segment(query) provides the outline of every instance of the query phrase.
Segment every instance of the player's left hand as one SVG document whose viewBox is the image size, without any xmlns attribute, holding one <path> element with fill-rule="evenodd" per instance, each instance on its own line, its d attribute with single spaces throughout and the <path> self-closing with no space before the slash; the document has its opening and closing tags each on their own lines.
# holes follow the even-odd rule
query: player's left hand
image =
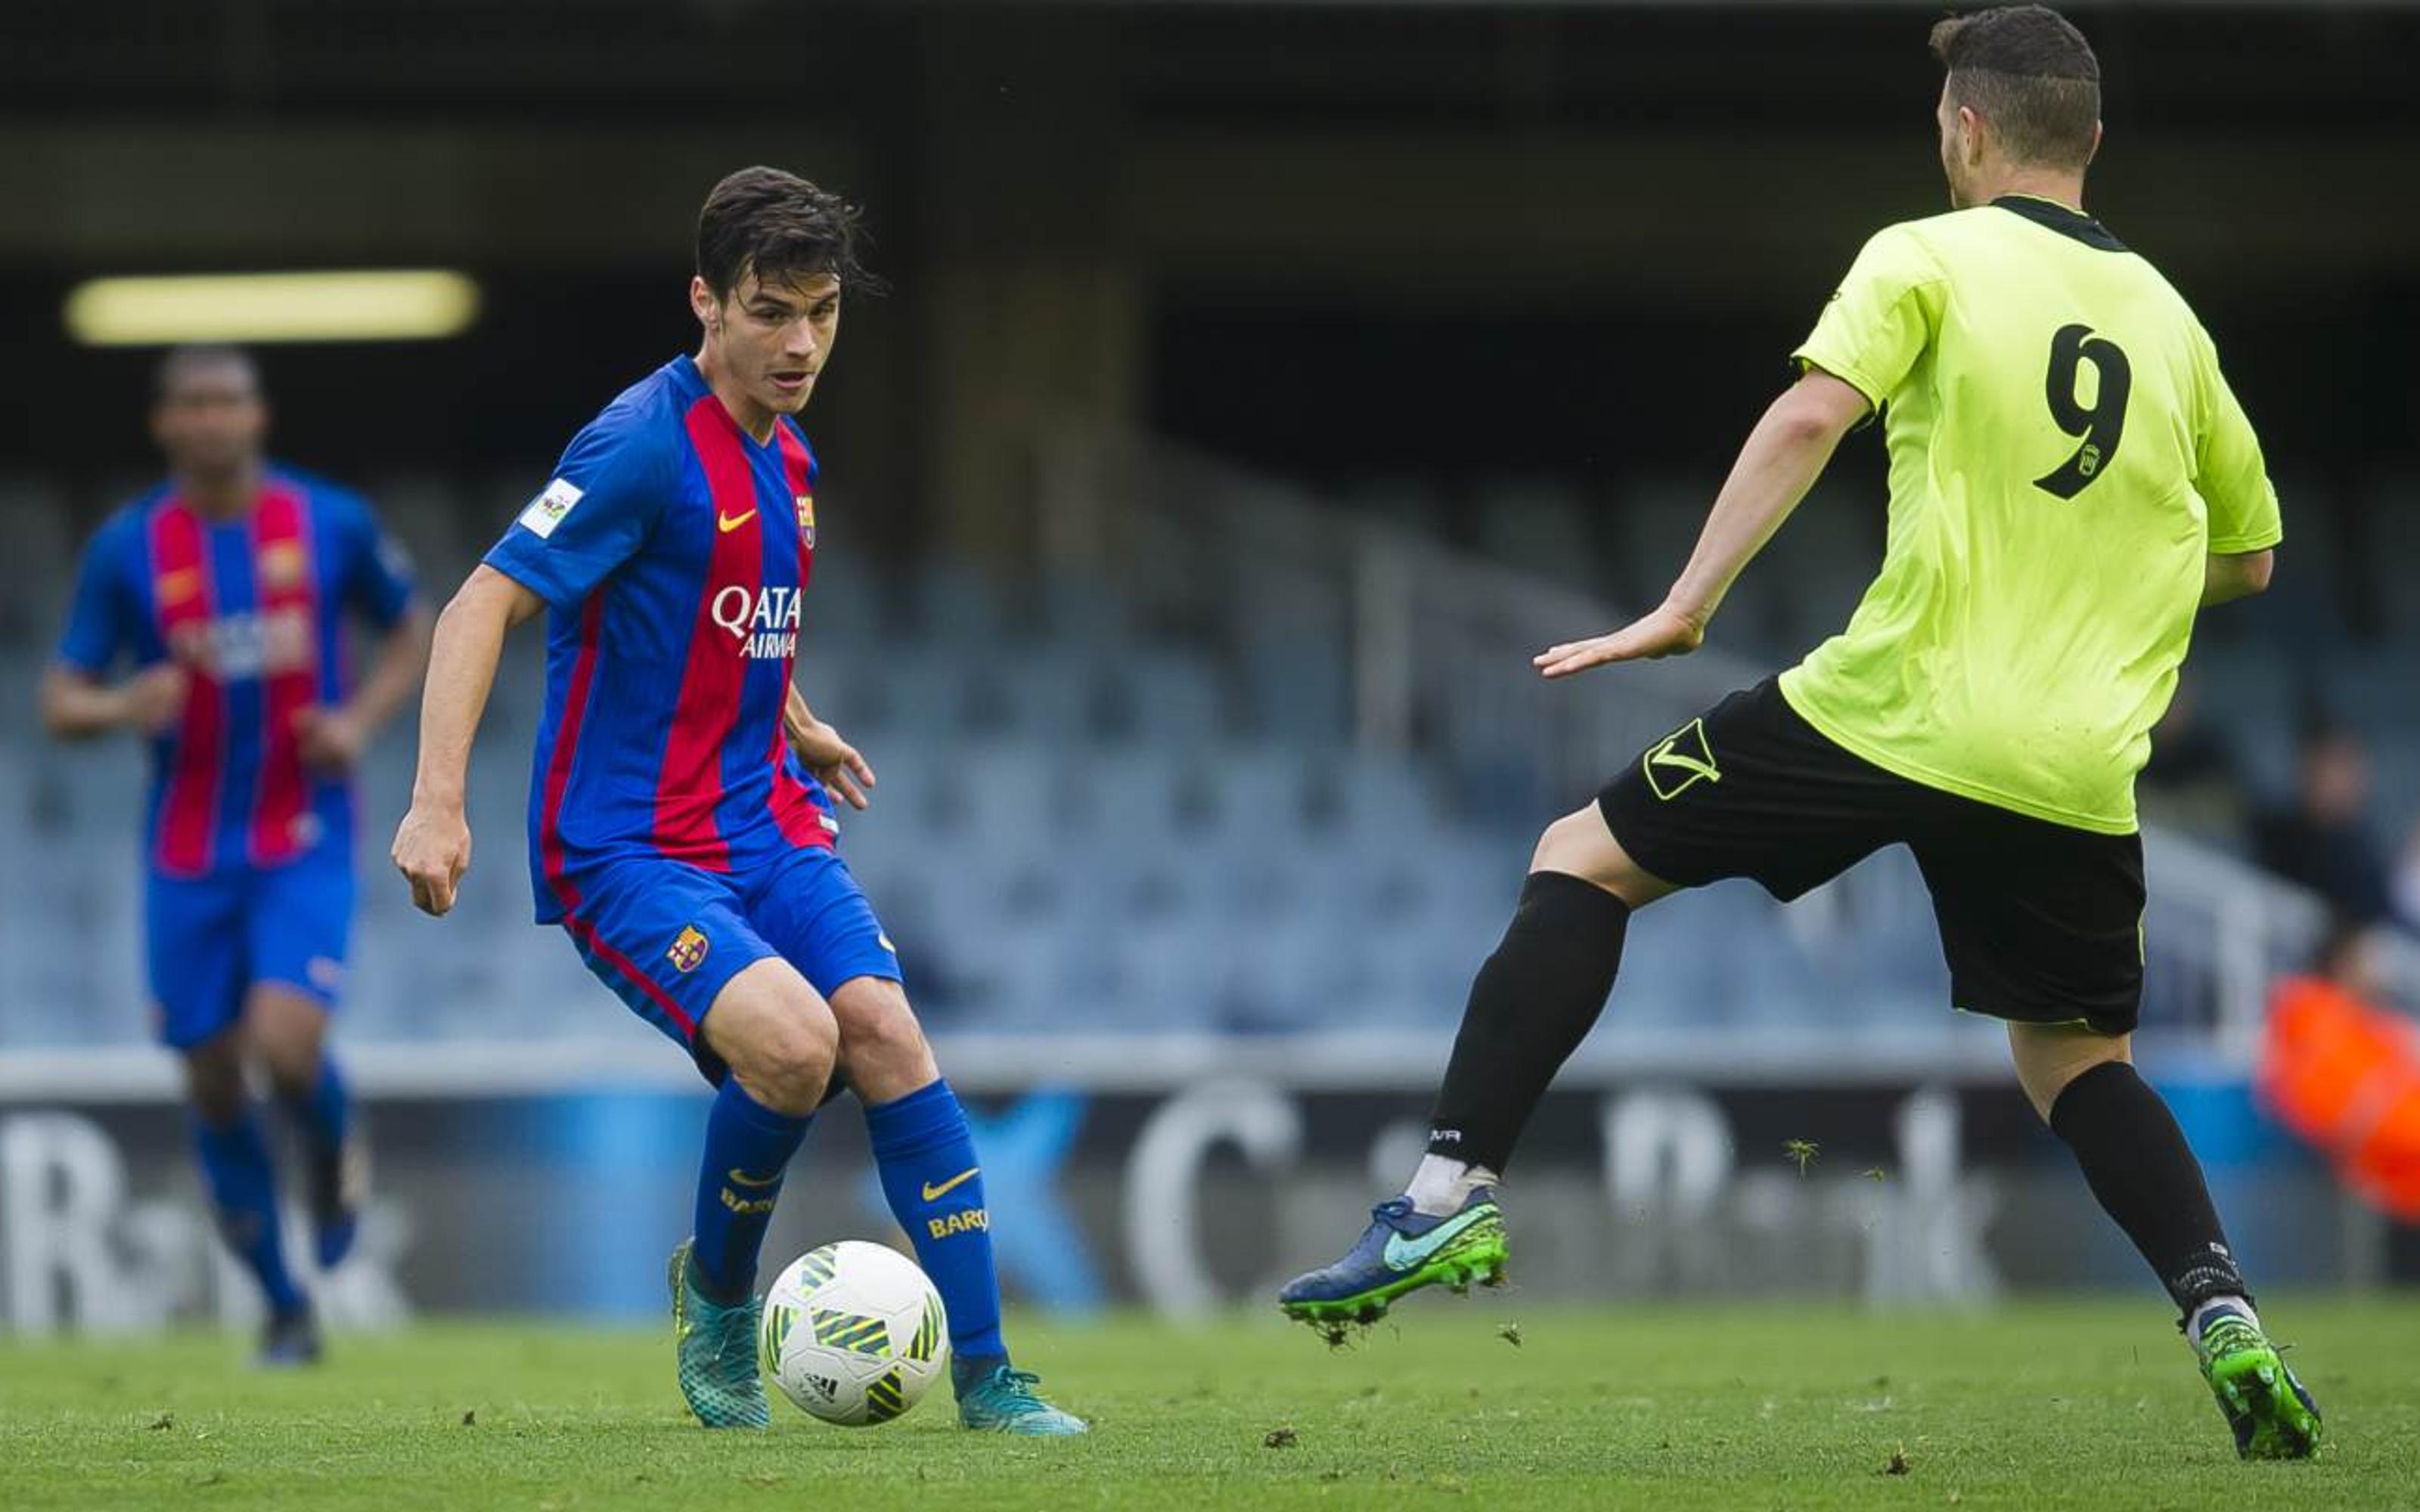
<svg viewBox="0 0 2420 1512">
<path fill-rule="evenodd" d="M 292 718 L 302 756 L 306 764 L 320 772 L 338 773 L 350 769 L 361 758 L 368 743 L 367 731 L 360 720 L 341 707 L 311 705 L 297 711 Z"/>
<path fill-rule="evenodd" d="M 1600 665 L 1637 659 L 1655 659 L 1693 652 L 1703 642 L 1704 622 L 1666 606 L 1662 606 L 1619 630 L 1601 637 L 1553 646 L 1532 659 L 1544 677 L 1557 680 Z"/>
<path fill-rule="evenodd" d="M 785 733 L 792 748 L 828 791 L 860 810 L 868 809 L 871 790 L 876 783 L 871 764 L 829 724 L 817 719 L 784 717 Z"/>
</svg>

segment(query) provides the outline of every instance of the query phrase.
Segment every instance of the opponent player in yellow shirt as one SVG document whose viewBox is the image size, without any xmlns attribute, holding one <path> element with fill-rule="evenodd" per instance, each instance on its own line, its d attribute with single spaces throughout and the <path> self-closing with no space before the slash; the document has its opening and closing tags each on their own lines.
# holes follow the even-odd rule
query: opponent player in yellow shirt
<svg viewBox="0 0 2420 1512">
<path fill-rule="evenodd" d="M 2200 609 L 2265 588 L 2281 524 L 2257 440 L 2196 317 L 2157 270 L 2081 209 L 2084 174 L 2100 142 L 2098 63 L 2085 39 L 2054 10 L 2020 5 L 1940 22 L 1931 46 L 1947 72 L 1936 112 L 1953 212 L 1888 227 L 1870 239 L 1795 357 L 1802 374 L 1750 434 L 1685 567 L 1662 606 L 1623 629 L 1541 654 L 1545 677 L 1696 650 L 1731 582 L 1800 501 L 1846 432 L 1879 411 L 1890 463 L 1885 564 L 1846 629 L 1777 678 L 1732 696 L 1652 747 L 1590 805 L 1547 827 L 1503 943 L 1479 972 L 1436 1104 L 1426 1158 L 1348 1255 L 1284 1288 L 1283 1310 L 1314 1324 L 1373 1319 L 1404 1291 L 1500 1275 L 1507 1242 L 1495 1185 L 1549 1079 L 1593 1025 L 1612 986 L 1630 914 L 1679 888 L 1745 876 L 1792 900 L 1887 844 L 1911 847 L 1931 891 L 1957 1008 L 2006 1019 L 2020 1083 L 2175 1300 L 2205 1375 L 2246 1458 L 2304 1458 L 2319 1443 L 2318 1411 L 2261 1330 L 2195 1161 L 2172 1116 L 2130 1063 L 2142 977 L 2143 866 L 2132 791 Z"/>
</svg>

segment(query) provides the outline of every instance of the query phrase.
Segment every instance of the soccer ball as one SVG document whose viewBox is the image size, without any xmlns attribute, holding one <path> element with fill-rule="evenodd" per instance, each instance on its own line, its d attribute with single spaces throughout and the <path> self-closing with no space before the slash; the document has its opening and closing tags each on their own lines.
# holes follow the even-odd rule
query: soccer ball
<svg viewBox="0 0 2420 1512">
<path fill-rule="evenodd" d="M 875 1243 L 845 1240 L 813 1250 L 791 1263 L 773 1283 L 766 1297 L 759 1339 L 761 1367 L 802 1411 L 827 1423 L 864 1427 L 890 1421 L 911 1410 L 946 1370 L 950 1356 L 944 1305 L 921 1268 L 895 1251 Z"/>
</svg>

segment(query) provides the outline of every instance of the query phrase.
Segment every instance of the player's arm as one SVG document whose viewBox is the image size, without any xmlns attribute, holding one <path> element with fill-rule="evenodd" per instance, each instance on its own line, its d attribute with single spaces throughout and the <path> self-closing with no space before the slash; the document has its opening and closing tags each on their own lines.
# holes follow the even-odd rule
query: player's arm
<svg viewBox="0 0 2420 1512">
<path fill-rule="evenodd" d="M 1660 606 L 1625 627 L 1600 638 L 1558 645 L 1534 657 L 1534 663 L 1548 679 L 1563 677 L 1602 664 L 1690 653 L 1701 643 L 1708 625 L 1737 577 L 1777 531 L 1823 470 L 1842 436 L 1866 417 L 1870 406 L 1859 389 L 1821 370 L 1809 370 L 1772 404 L 1751 432 L 1712 507 L 1695 550 Z"/>
<path fill-rule="evenodd" d="M 304 759 L 322 771 L 349 769 L 410 696 L 427 664 L 431 637 L 431 618 L 424 607 L 413 601 L 380 638 L 372 654 L 371 669 L 348 700 L 334 708 L 312 706 L 300 711 L 297 719 Z"/>
<path fill-rule="evenodd" d="M 415 591 L 407 552 L 382 530 L 367 504 L 346 494 L 331 498 L 330 523 L 347 544 L 341 600 L 377 633 L 368 671 L 339 705 L 310 705 L 297 715 L 297 731 L 304 760 L 322 771 L 341 771 L 352 767 L 385 724 L 408 701 L 427 665 L 431 619 Z"/>
<path fill-rule="evenodd" d="M 545 604 L 536 593 L 485 563 L 476 567 L 436 620 L 421 709 L 420 743 L 411 806 L 397 830 L 391 857 L 410 883 L 415 905 L 435 917 L 448 913 L 470 860 L 471 840 L 465 807 L 468 760 L 476 731 L 491 692 L 507 630 L 535 615 Z"/>
<path fill-rule="evenodd" d="M 830 726 L 815 717 L 796 684 L 789 686 L 783 717 L 784 733 L 789 746 L 829 791 L 836 794 L 861 811 L 870 806 L 870 791 L 876 783 L 871 764 Z"/>
<path fill-rule="evenodd" d="M 2231 553 L 2211 552 L 2206 559 L 2205 585 L 2199 606 L 2206 608 L 2255 595 L 2267 590 L 2273 573 L 2274 548 L 2265 548 L 2250 552 Z"/>
<path fill-rule="evenodd" d="M 2274 548 L 2282 538 L 2281 512 L 2257 435 L 2242 407 L 2221 370 L 2213 343 L 2196 325 L 2193 348 L 2201 403 L 2195 438 L 2195 487 L 2205 502 L 2210 535 L 2201 606 L 2207 608 L 2265 592 L 2273 576 Z"/>
<path fill-rule="evenodd" d="M 172 661 L 154 662 L 122 682 L 109 683 L 104 674 L 133 645 L 132 615 L 123 575 L 122 535 L 114 521 L 89 544 L 80 563 L 68 620 L 54 663 L 45 671 L 39 689 L 39 715 L 45 730 L 57 739 L 83 739 L 124 730 L 155 734 L 173 723 L 183 710 L 187 683 L 183 670 Z"/>
<path fill-rule="evenodd" d="M 120 683 L 106 684 L 77 667 L 55 663 L 46 670 L 39 687 L 40 717 L 45 730 L 55 738 L 76 740 L 124 730 L 155 734 L 172 723 L 182 709 L 186 688 L 185 673 L 175 663 L 163 662 L 146 668 Z"/>
</svg>

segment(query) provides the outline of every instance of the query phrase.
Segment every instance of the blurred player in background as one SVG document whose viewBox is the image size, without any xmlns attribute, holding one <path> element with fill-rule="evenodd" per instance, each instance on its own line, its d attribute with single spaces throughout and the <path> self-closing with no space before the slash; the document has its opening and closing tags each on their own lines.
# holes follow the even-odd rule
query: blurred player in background
<svg viewBox="0 0 2420 1512">
<path fill-rule="evenodd" d="M 645 1019 L 681 1044 L 718 1090 L 707 1122 L 692 1237 L 675 1249 L 670 1267 L 680 1385 L 706 1427 L 767 1427 L 769 1412 L 756 1360 L 758 1253 L 785 1174 L 817 1107 L 845 1083 L 861 1100 L 885 1195 L 947 1306 L 961 1420 L 967 1427 L 1028 1435 L 1080 1434 L 1086 1425 L 1043 1401 L 1004 1347 L 984 1188 L 966 1119 L 911 1012 L 892 945 L 836 849 L 830 792 L 862 810 L 875 777 L 862 757 L 812 713 L 792 682 L 801 598 L 813 563 L 816 463 L 796 421 L 830 357 L 844 293 L 872 282 L 858 261 L 856 208 L 785 172 L 752 167 L 716 185 L 700 214 L 690 301 L 704 341 L 628 389 L 576 437 L 549 482 L 441 615 L 422 717 L 419 779 L 393 852 L 423 910 L 448 912 L 471 854 L 463 788 L 470 749 L 508 628 L 549 609 L 546 711 L 536 746 L 529 825 L 539 921 L 561 923 L 591 970 Z"/>
<path fill-rule="evenodd" d="M 233 347 L 188 347 L 170 352 L 159 366 L 151 431 L 169 462 L 170 479 L 110 517 L 85 551 L 67 629 L 40 693 L 45 726 L 62 739 L 132 731 L 149 740 L 153 763 L 146 828 L 147 964 L 163 1038 L 184 1060 L 196 1149 L 222 1233 L 259 1282 L 271 1310 L 261 1358 L 271 1364 L 309 1363 L 320 1350 L 312 1307 L 283 1257 L 273 1162 L 245 1084 L 248 1068 L 258 1067 L 299 1134 L 319 1267 L 337 1265 L 354 1240 L 365 1173 L 343 1078 L 324 1041 L 342 981 L 354 896 L 352 767 L 421 675 L 429 632 L 402 556 L 358 496 L 264 460 L 270 412 L 254 362 Z M 366 677 L 348 678 L 344 621 L 357 614 L 377 633 Z M 121 662 L 134 669 L 124 681 L 107 681 Z"/>
<path fill-rule="evenodd" d="M 2264 589 L 2281 523 L 2257 440 L 2193 312 L 2158 272 L 2082 209 L 2083 176 L 2100 143 L 2098 64 L 2086 39 L 2053 10 L 2024 5 L 1941 22 L 1931 42 L 1947 75 L 1935 111 L 1953 213 L 1887 227 L 1868 242 L 1795 358 L 1802 374 L 1746 440 L 1691 559 L 1662 606 L 1624 629 L 1541 654 L 1544 676 L 1696 650 L 1729 587 L 1804 496 L 1848 429 L 1881 411 L 1890 462 L 1885 563 L 1848 627 L 1780 677 L 1732 696 L 1652 748 L 1591 804 L 1547 828 L 1505 939 L 1478 975 L 1435 1107 L 1427 1158 L 1345 1257 L 1286 1287 L 1281 1306 L 1310 1322 L 1366 1321 L 1408 1289 L 1500 1276 L 1507 1243 L 1496 1189 L 1518 1136 L 1555 1072 L 1596 1021 L 1613 983 L 1630 913 L 1680 888 L 1744 875 L 1792 900 L 1889 843 L 1912 847 L 1932 893 L 1957 1008 L 2006 1019 L 2020 1083 L 2169 1292 L 2242 1455 L 2302 1458 L 2318 1447 L 2318 1412 L 2261 1330 L 2195 1161 L 2169 1110 L 2130 1064 L 2141 987 L 2145 885 L 2132 786 L 2182 662 L 2197 609 Z"/>
</svg>

